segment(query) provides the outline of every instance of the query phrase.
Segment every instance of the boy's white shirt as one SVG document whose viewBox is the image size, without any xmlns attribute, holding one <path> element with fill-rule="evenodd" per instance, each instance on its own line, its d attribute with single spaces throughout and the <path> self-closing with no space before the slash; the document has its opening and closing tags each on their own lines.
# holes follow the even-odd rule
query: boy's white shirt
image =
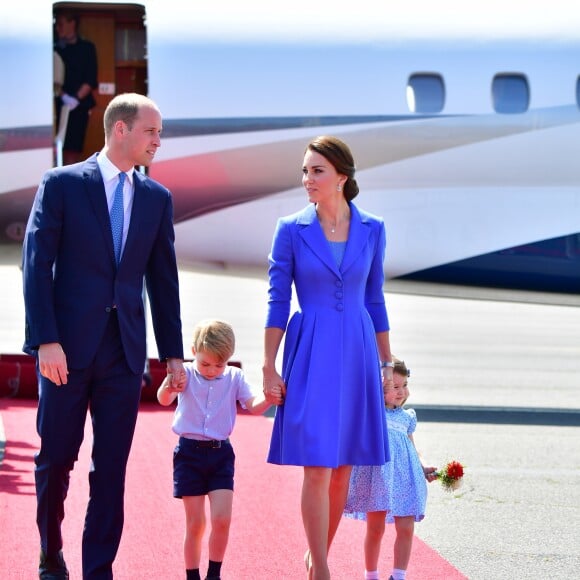
<svg viewBox="0 0 580 580">
<path fill-rule="evenodd" d="M 237 414 L 237 401 L 245 408 L 245 402 L 258 395 L 246 379 L 242 369 L 234 366 L 226 366 L 222 375 L 210 380 L 204 378 L 196 369 L 194 362 L 184 364 L 187 376 L 187 382 L 183 392 L 178 394 L 172 429 L 177 435 L 191 439 L 206 440 L 223 440 L 229 437 L 233 430 Z"/>
</svg>

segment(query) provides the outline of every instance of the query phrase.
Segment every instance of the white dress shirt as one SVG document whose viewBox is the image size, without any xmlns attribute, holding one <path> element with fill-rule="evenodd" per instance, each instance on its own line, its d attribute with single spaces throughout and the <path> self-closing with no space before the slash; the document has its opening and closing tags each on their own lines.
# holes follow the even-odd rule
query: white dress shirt
<svg viewBox="0 0 580 580">
<path fill-rule="evenodd" d="M 103 180 L 106 196 L 109 215 L 113 204 L 114 193 L 119 180 L 119 174 L 122 172 L 111 162 L 102 150 L 97 157 L 97 161 Z M 124 183 L 123 191 L 124 221 L 121 254 L 122 255 L 125 245 L 130 223 L 130 217 L 133 203 L 134 193 L 134 167 L 130 170 L 126 172 L 127 178 Z"/>
</svg>

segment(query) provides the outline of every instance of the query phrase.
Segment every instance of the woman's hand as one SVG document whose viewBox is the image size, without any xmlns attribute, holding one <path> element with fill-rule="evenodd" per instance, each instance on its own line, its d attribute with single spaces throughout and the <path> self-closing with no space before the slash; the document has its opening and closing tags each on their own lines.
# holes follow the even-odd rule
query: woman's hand
<svg viewBox="0 0 580 580">
<path fill-rule="evenodd" d="M 391 367 L 382 367 L 381 370 L 382 383 L 384 388 L 392 387 L 393 385 L 393 368 Z"/>
<path fill-rule="evenodd" d="M 270 404 L 276 405 L 280 405 L 284 403 L 286 392 L 286 387 L 284 382 L 280 375 L 273 369 L 269 369 L 263 368 L 263 392 L 266 399 Z"/>
</svg>

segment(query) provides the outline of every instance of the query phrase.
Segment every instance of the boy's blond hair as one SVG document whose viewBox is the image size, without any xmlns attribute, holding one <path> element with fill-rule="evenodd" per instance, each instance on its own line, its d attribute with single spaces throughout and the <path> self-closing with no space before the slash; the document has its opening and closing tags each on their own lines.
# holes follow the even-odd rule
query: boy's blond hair
<svg viewBox="0 0 580 580">
<path fill-rule="evenodd" d="M 227 362 L 233 354 L 235 349 L 235 337 L 232 326 L 223 321 L 219 320 L 208 319 L 198 323 L 194 329 L 192 345 L 196 352 L 209 352 L 218 358 L 222 362 Z"/>
</svg>

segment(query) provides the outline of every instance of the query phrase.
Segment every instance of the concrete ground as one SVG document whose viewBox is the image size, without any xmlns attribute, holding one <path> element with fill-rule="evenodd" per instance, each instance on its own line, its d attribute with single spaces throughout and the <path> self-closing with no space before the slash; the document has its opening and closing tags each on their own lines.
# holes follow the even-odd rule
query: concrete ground
<svg viewBox="0 0 580 580">
<path fill-rule="evenodd" d="M 494 291 L 393 281 L 386 286 L 393 353 L 406 361 L 411 370 L 409 407 L 416 407 L 419 420 L 415 441 L 426 463 L 439 465 L 456 458 L 467 466 L 463 485 L 456 493 L 446 493 L 437 482 L 430 484 L 426 519 L 415 527 L 418 535 L 472 580 L 545 578 L 566 580 L 578 577 L 580 555 L 580 296 Z M 201 269 L 181 274 L 181 294 L 185 345 L 189 345 L 192 327 L 200 318 L 217 317 L 231 321 L 237 333 L 236 359 L 241 361 L 249 379 L 259 386 L 267 286 L 265 273 Z M 0 286 L 3 290 L 0 308 L 0 353 L 20 352 L 24 323 L 19 270 L 14 266 L 0 266 Z M 149 356 L 156 357 L 154 341 L 150 339 Z"/>
</svg>

